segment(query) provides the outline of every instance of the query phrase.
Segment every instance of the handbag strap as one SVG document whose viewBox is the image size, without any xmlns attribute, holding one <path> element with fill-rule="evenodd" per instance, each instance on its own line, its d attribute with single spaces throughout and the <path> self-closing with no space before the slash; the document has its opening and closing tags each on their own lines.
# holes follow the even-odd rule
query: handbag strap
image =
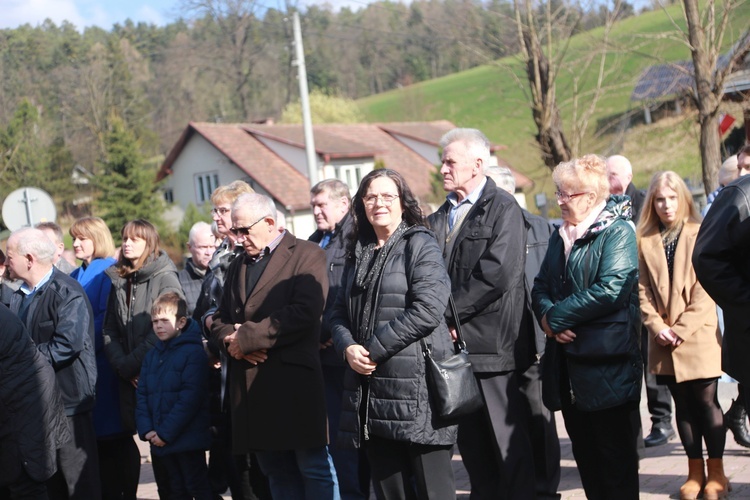
<svg viewBox="0 0 750 500">
<path fill-rule="evenodd" d="M 454 319 L 456 334 L 457 338 L 454 342 L 455 352 L 457 353 L 466 349 L 466 345 L 463 339 L 461 327 L 456 306 L 452 294 L 449 297 L 449 306 L 451 309 Z M 423 338 L 420 340 L 423 352 L 426 358 L 431 356 L 431 352 Z"/>
</svg>

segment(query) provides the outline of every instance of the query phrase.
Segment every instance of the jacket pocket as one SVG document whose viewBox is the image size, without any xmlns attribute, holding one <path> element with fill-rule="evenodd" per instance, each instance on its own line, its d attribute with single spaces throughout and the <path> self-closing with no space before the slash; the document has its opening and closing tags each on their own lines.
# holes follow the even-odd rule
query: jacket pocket
<svg viewBox="0 0 750 500">
<path fill-rule="evenodd" d="M 36 338 L 38 339 L 38 343 L 48 342 L 51 338 L 54 333 L 55 329 L 55 324 L 54 320 L 47 320 L 39 323 L 35 329 L 36 331 Z"/>
</svg>

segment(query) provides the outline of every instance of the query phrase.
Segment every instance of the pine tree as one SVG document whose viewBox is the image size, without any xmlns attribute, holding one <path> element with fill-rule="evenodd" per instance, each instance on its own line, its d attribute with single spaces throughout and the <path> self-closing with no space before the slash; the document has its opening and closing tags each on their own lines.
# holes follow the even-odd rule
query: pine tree
<svg viewBox="0 0 750 500">
<path fill-rule="evenodd" d="M 158 193 L 158 187 L 155 181 L 156 172 L 145 166 L 136 139 L 131 131 L 127 129 L 125 122 L 118 115 L 111 113 L 109 119 L 109 130 L 105 138 L 107 158 L 95 180 L 100 192 L 96 205 L 96 214 L 104 219 L 113 235 L 118 235 L 126 222 L 139 218 L 146 219 L 153 223 L 164 236 L 162 214 L 164 210 L 164 204 Z"/>
</svg>

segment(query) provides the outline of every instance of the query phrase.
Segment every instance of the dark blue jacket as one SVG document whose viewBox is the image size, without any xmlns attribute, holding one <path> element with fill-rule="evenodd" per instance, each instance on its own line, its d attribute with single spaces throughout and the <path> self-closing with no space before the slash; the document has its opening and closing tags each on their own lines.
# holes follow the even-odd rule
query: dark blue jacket
<svg viewBox="0 0 750 500">
<path fill-rule="evenodd" d="M 146 356 L 143 363 L 137 389 L 136 422 L 139 436 L 144 440 L 147 433 L 154 430 L 161 439 L 167 443 L 164 447 L 152 447 L 152 453 L 159 456 L 192 450 L 207 450 L 210 444 L 208 401 L 208 378 L 209 370 L 208 359 L 202 344 L 202 337 L 199 325 L 193 320 L 189 319 L 186 327 L 182 334 L 166 342 L 159 341 Z"/>
<path fill-rule="evenodd" d="M 115 258 L 96 258 L 87 265 L 75 269 L 70 275 L 80 283 L 84 290 L 92 307 L 94 319 L 96 363 L 97 367 L 96 400 L 93 412 L 94 425 L 97 437 L 115 436 L 126 432 L 122 424 L 120 413 L 119 388 L 119 380 L 105 355 L 102 331 L 111 285 L 111 279 L 104 271 L 115 263 Z"/>
</svg>

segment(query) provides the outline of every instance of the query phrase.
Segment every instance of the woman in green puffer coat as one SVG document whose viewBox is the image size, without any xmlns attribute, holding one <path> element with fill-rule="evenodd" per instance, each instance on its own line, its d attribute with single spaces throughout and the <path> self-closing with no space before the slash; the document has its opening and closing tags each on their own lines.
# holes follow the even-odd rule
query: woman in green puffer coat
<svg viewBox="0 0 750 500">
<path fill-rule="evenodd" d="M 588 155 L 575 160 L 559 164 L 552 175 L 557 188 L 556 195 L 564 223 L 550 238 L 548 250 L 532 292 L 534 311 L 548 338 L 543 369 L 545 403 L 551 411 L 561 410 L 585 491 L 588 499 L 637 499 L 639 495 L 637 441 L 639 431 L 639 404 L 643 366 L 638 344 L 640 321 L 638 305 L 638 267 L 635 231 L 631 220 L 631 207 L 629 197 L 610 196 L 604 159 L 595 155 Z"/>
</svg>

